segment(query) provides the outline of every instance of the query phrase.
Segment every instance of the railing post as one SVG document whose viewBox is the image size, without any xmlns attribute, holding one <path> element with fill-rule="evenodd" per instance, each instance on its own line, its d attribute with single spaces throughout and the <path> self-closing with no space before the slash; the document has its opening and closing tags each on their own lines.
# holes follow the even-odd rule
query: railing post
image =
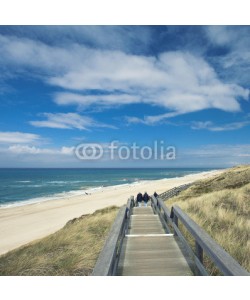
<svg viewBox="0 0 250 300">
<path fill-rule="evenodd" d="M 202 264 L 203 262 L 203 249 L 196 240 L 195 243 L 195 253 L 197 257 L 200 261 Z"/>
<path fill-rule="evenodd" d="M 131 196 L 131 207 L 134 207 L 135 205 L 135 203 L 134 196 Z"/>
<path fill-rule="evenodd" d="M 177 228 L 178 226 L 178 218 L 176 214 L 174 212 L 173 221 L 176 226 Z M 177 233 L 175 229 L 174 230 L 174 235 L 177 236 Z"/>
</svg>

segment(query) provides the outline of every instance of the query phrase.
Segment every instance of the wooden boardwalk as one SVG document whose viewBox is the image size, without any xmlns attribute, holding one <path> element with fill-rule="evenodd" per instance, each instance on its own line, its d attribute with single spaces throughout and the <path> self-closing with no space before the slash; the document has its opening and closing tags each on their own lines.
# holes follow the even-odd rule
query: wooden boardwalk
<svg viewBox="0 0 250 300">
<path fill-rule="evenodd" d="M 192 262 L 189 258 L 178 238 L 167 232 L 162 225 L 158 214 L 154 214 L 151 207 L 134 207 L 131 214 L 127 233 L 124 237 L 116 275 L 124 276 L 147 275 L 168 275 L 173 276 L 177 275 L 181 276 L 188 275 L 193 275 L 191 268 Z"/>
<path fill-rule="evenodd" d="M 159 197 L 151 196 L 151 207 L 134 207 L 134 195 L 128 199 L 127 205 L 122 206 L 119 211 L 93 270 L 92 276 L 113 276 L 118 275 L 122 276 L 165 275 L 175 276 L 194 275 L 198 275 L 206 276 L 210 275 L 203 262 L 205 253 L 223 275 L 228 276 L 249 276 L 250 273 L 246 270 L 218 244 L 197 224 L 184 212 L 175 204 L 170 211 L 165 205 L 164 201 Z M 188 187 L 190 185 L 182 185 L 165 193 L 165 199 L 168 199 L 177 194 Z M 181 231 L 184 227 L 193 238 L 194 244 L 190 245 Z"/>
</svg>

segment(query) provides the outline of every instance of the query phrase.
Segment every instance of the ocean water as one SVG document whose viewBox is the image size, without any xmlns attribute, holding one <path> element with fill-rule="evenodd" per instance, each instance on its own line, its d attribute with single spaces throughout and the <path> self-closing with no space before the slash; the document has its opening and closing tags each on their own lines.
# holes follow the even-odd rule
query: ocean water
<svg viewBox="0 0 250 300">
<path fill-rule="evenodd" d="M 134 183 L 147 180 L 154 180 L 168 178 L 180 177 L 191 174 L 213 170 L 211 169 L 199 169 L 195 168 L 173 169 L 153 169 L 148 169 L 0 169 L 0 207 L 26 205 L 24 204 L 39 202 L 47 200 L 69 196 L 84 194 L 86 192 L 92 192 L 97 189 L 108 186 Z"/>
</svg>

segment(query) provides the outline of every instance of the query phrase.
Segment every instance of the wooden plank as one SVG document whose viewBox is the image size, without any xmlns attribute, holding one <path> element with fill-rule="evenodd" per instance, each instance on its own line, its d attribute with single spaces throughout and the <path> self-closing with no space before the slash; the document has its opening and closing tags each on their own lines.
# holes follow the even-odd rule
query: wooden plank
<svg viewBox="0 0 250 300">
<path fill-rule="evenodd" d="M 188 262 L 183 254 L 179 244 L 178 244 L 176 239 L 172 236 L 162 235 L 164 236 L 154 235 L 156 236 L 137 237 L 131 238 L 125 237 L 117 271 L 117 275 L 122 275 L 124 276 L 133 275 L 193 275 L 193 273 L 189 266 Z"/>
<path fill-rule="evenodd" d="M 124 236 L 129 237 L 152 237 L 167 236 L 173 236 L 173 234 L 128 234 Z"/>
<path fill-rule="evenodd" d="M 160 228 L 146 228 L 142 229 L 134 228 L 129 229 L 128 234 L 157 234 L 161 233 L 164 234 L 165 232 L 163 228 L 162 227 Z"/>
<path fill-rule="evenodd" d="M 123 206 L 119 211 L 117 216 L 112 226 L 103 248 L 100 254 L 96 264 L 92 273 L 92 276 L 103 276 L 112 275 L 113 270 L 111 269 L 114 265 L 114 261 L 117 254 L 116 252 L 117 246 L 117 244 L 124 226 L 127 206 Z"/>
<path fill-rule="evenodd" d="M 117 276 L 191 276 L 194 274 L 190 272 L 184 269 L 185 270 L 179 270 L 162 267 L 159 267 L 157 270 L 153 269 L 149 269 L 141 268 L 135 269 L 132 267 L 127 267 L 123 269 L 122 267 L 119 267 L 117 272 Z"/>
<path fill-rule="evenodd" d="M 153 219 L 149 218 L 149 220 L 146 216 L 142 219 L 131 219 L 129 226 L 128 234 L 150 234 L 165 233 L 165 230 L 164 230 L 160 221 L 159 218 L 155 219 L 156 218 Z"/>
<path fill-rule="evenodd" d="M 133 215 L 141 215 L 143 214 L 148 215 L 152 215 L 154 214 L 152 208 L 150 207 L 134 207 L 133 210 Z"/>
<path fill-rule="evenodd" d="M 174 209 L 175 216 L 176 214 L 180 220 L 188 230 L 210 258 L 211 258 L 218 267 L 223 274 L 226 275 L 245 276 L 249 276 L 250 274 L 233 258 L 220 246 L 200 227 L 187 215 L 181 210 L 182 209 L 175 204 Z"/>
<path fill-rule="evenodd" d="M 131 218 L 138 219 L 142 218 L 140 219 L 143 219 L 145 216 L 149 218 L 154 219 L 156 218 L 157 220 L 158 216 L 159 215 L 153 214 L 140 214 L 136 215 L 135 214 L 131 215 Z"/>
</svg>

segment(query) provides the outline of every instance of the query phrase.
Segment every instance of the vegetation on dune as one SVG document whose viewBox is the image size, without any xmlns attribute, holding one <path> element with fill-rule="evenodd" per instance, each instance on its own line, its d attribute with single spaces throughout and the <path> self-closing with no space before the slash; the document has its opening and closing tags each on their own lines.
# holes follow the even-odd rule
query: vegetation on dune
<svg viewBox="0 0 250 300">
<path fill-rule="evenodd" d="M 250 166 L 242 166 L 233 168 L 214 178 L 196 182 L 193 186 L 167 201 L 165 203 L 170 208 L 175 204 L 179 205 L 194 221 L 198 224 L 219 244 L 246 269 L 250 272 L 250 218 Z M 205 255 L 205 265 L 213 275 L 219 274 L 217 270 L 213 265 L 209 259 Z M 183 232 L 191 244 L 193 244 L 191 237 L 181 226 Z"/>
<path fill-rule="evenodd" d="M 119 209 L 113 206 L 97 211 L 93 214 L 81 216 L 68 222 L 62 229 L 51 235 L 38 241 L 32 243 L 14 250 L 0 257 L 0 275 L 49 275 L 90 275 L 92 271 L 109 231 Z"/>
<path fill-rule="evenodd" d="M 213 178 L 198 181 L 192 186 L 187 190 L 183 191 L 180 195 L 180 197 L 190 198 L 199 196 L 204 194 L 227 189 L 231 190 L 239 188 L 249 183 L 250 183 L 250 166 L 239 166 L 232 168 Z"/>
</svg>

